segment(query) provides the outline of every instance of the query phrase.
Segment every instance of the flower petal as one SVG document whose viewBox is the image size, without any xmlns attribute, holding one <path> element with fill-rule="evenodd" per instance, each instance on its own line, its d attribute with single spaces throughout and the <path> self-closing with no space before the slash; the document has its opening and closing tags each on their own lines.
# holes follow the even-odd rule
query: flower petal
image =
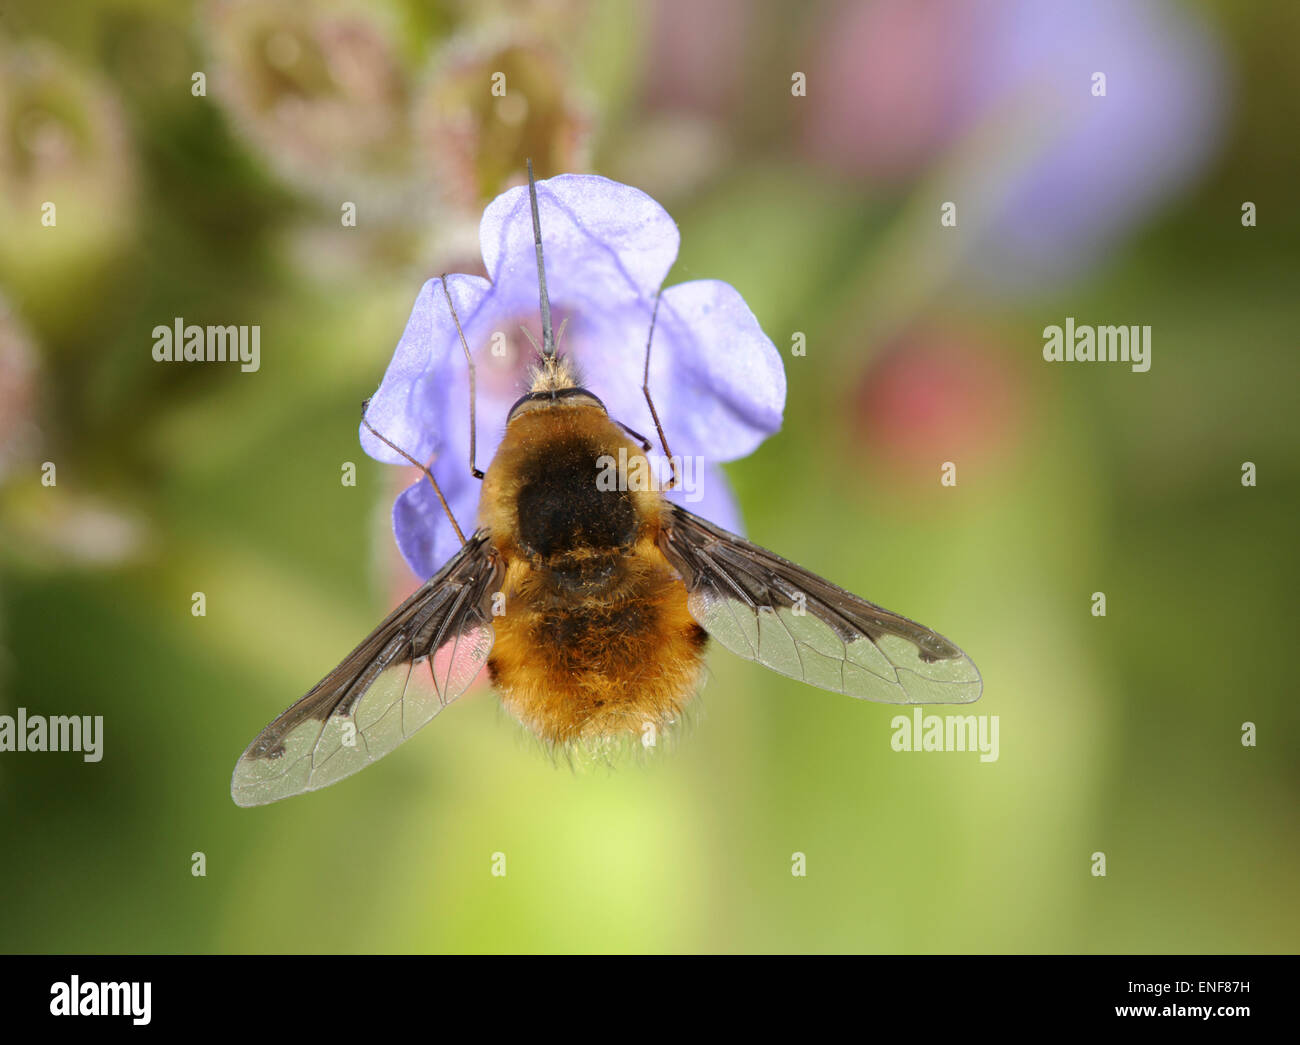
<svg viewBox="0 0 1300 1045">
<path fill-rule="evenodd" d="M 662 467 L 656 431 L 641 389 L 653 299 L 676 256 L 679 236 L 674 222 L 653 199 L 636 189 L 594 176 L 563 175 L 537 185 L 556 333 L 562 316 L 570 321 L 560 348 L 584 369 L 583 384 L 603 399 L 612 417 L 656 444 L 650 458 Z M 678 460 L 685 487 L 668 495 L 718 524 L 738 530 L 739 514 L 719 462 L 747 454 L 780 427 L 786 388 L 780 355 L 734 287 L 706 279 L 665 290 L 655 330 L 649 380 L 666 437 Z M 392 362 L 369 408 L 368 421 L 414 459 L 429 461 L 451 508 L 465 533 L 474 531 L 481 488 L 469 471 L 469 373 L 439 279 L 423 286 Z M 485 211 L 480 230 L 484 257 L 493 281 L 459 274 L 447 282 L 477 371 L 478 464 L 486 468 L 503 433 L 506 411 L 524 388 L 523 358 L 511 329 L 537 315 L 536 258 L 528 194 L 522 186 L 499 196 Z M 403 556 L 419 576 L 430 577 L 456 549 L 459 541 L 434 490 L 423 478 L 404 491 L 393 507 L 394 530 Z M 362 446 L 376 459 L 401 464 L 408 461 L 362 427 Z"/>
<path fill-rule="evenodd" d="M 393 509 L 393 529 L 399 549 L 414 572 L 423 580 L 431 576 L 460 548 L 460 543 L 440 502 L 427 477 L 422 477 L 404 490 L 396 499 Z M 435 466 L 435 476 L 460 526 L 467 536 L 475 530 L 479 493 L 478 482 L 472 479 L 464 468 L 439 468 Z"/>
<path fill-rule="evenodd" d="M 366 418 L 378 432 L 420 461 L 427 461 L 442 445 L 440 421 L 445 408 L 447 376 L 458 360 L 464 365 L 456 329 L 440 279 L 430 279 L 422 286 L 399 344 L 378 389 L 367 407 Z M 447 284 L 459 318 L 465 327 L 474 322 L 487 299 L 492 286 L 482 277 L 467 275 L 447 275 Z M 381 442 L 362 423 L 359 438 L 366 453 L 376 460 L 393 464 L 410 464 L 403 456 Z"/>
<path fill-rule="evenodd" d="M 780 354 L 738 292 L 725 281 L 701 280 L 676 285 L 664 291 L 655 333 L 654 353 L 660 351 L 660 331 L 672 346 L 675 371 L 670 378 L 674 388 L 672 426 L 686 441 L 700 447 L 710 461 L 726 461 L 747 455 L 781 426 L 786 393 L 786 380 Z M 652 376 L 652 393 L 660 405 Z"/>
<path fill-rule="evenodd" d="M 599 176 L 563 175 L 536 183 L 548 289 L 553 302 L 566 302 L 575 307 L 603 307 L 653 297 L 677 257 L 680 236 L 676 225 L 661 205 L 640 190 Z M 536 302 L 537 276 L 533 229 L 527 186 L 519 186 L 504 193 L 486 207 L 479 230 L 484 263 L 495 285 L 510 298 L 527 291 Z"/>
</svg>

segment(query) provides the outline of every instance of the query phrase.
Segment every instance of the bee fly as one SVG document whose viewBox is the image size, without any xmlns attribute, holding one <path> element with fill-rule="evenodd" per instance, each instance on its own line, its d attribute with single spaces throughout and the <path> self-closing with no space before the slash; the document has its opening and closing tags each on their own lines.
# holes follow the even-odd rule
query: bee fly
<svg viewBox="0 0 1300 1045">
<path fill-rule="evenodd" d="M 267 726 L 240 758 L 233 775 L 232 796 L 242 806 L 263 804 L 334 783 L 386 755 L 466 690 L 484 667 L 507 709 L 545 742 L 559 746 L 662 730 L 677 721 L 699 685 L 705 647 L 710 636 L 738 655 L 818 688 L 889 704 L 964 703 L 978 699 L 983 684 L 975 666 L 953 643 L 917 623 L 882 609 L 666 500 L 677 470 L 648 387 L 650 352 L 658 301 L 650 324 L 643 391 L 673 475 L 659 490 L 596 483 L 600 458 L 648 469 L 649 443 L 611 418 L 600 400 L 583 386 L 553 340 L 535 183 L 529 162 L 529 188 L 538 270 L 543 340 L 531 388 L 510 410 L 503 439 L 486 473 L 476 471 L 471 437 L 470 467 L 482 482 L 479 529 L 465 539 L 430 470 L 370 428 L 378 438 L 424 470 L 461 540 L 461 549 L 307 694 Z M 471 419 L 474 366 L 462 331 L 461 343 L 470 366 Z"/>
</svg>

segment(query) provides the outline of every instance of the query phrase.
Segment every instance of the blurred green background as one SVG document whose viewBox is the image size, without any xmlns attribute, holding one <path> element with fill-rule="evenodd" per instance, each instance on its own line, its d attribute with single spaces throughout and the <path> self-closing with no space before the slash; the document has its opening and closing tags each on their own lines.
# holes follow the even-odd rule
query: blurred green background
<svg viewBox="0 0 1300 1045">
<path fill-rule="evenodd" d="M 521 951 L 1294 952 L 1300 942 L 1300 719 L 1294 684 L 1297 477 L 1295 392 L 1300 236 L 1294 139 L 1300 102 L 1295 3 L 778 3 L 190 4 L 103 0 L 72 6 L 7 2 L 0 22 L 0 713 L 104 715 L 103 762 L 68 754 L 0 753 L 2 948 L 9 952 Z M 970 711 L 1000 717 L 1000 758 L 890 750 L 892 708 L 817 692 L 715 650 L 694 721 L 671 753 L 611 771 L 558 768 L 509 721 L 487 689 L 468 696 L 380 766 L 324 791 L 251 811 L 233 806 L 228 776 L 248 740 L 349 650 L 415 581 L 395 553 L 387 513 L 409 475 L 366 459 L 356 440 L 359 403 L 376 388 L 423 280 L 440 271 L 478 271 L 476 224 L 484 203 L 518 180 L 527 155 L 543 174 L 589 170 L 638 185 L 669 208 L 683 234 L 671 283 L 710 276 L 737 286 L 785 357 L 790 390 L 784 430 L 729 469 L 752 539 L 955 638 L 983 669 L 986 695 Z M 154 364 L 151 328 L 174 318 L 262 326 L 262 369 Z M 1043 362 L 1042 327 L 1077 321 L 1152 325 L 1153 368 Z M 517 89 L 509 106 L 488 93 L 497 70 Z M 941 202 L 958 202 L 958 227 L 940 228 Z M 1106 97 L 1090 94 L 1091 71 L 1110 70 Z M 340 200 L 358 204 L 357 228 L 340 225 Z M 942 462 L 957 463 L 957 486 L 939 485 Z M 358 462 L 357 486 L 339 483 L 344 461 Z M 57 226 L 42 226 L 42 202 L 57 201 Z M 207 616 L 191 616 L 192 592 L 206 592 Z"/>
</svg>

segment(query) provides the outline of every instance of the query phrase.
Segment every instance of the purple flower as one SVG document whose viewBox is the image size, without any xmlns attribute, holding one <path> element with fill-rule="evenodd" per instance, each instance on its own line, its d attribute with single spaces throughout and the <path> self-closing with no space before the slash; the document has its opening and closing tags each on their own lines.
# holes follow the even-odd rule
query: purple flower
<svg viewBox="0 0 1300 1045">
<path fill-rule="evenodd" d="M 964 229 L 977 231 L 968 270 L 987 286 L 1034 289 L 1078 274 L 1201 172 L 1220 143 L 1227 97 L 1221 51 L 1192 7 L 1161 0 L 1091 0 L 1085 3 L 1036 0 L 881 0 L 872 4 L 841 0 L 832 7 L 808 63 L 822 82 L 821 90 L 808 89 L 808 118 L 801 127 L 803 145 L 817 160 L 854 179 L 915 176 L 948 157 L 961 166 L 940 167 L 934 176 L 948 200 L 958 201 Z M 1106 96 L 1093 96 L 1095 73 L 1106 74 Z"/>
<path fill-rule="evenodd" d="M 558 351 L 576 362 L 584 384 L 605 403 L 611 416 L 653 442 L 652 462 L 664 467 L 652 419 L 641 391 L 645 347 L 655 295 L 676 258 L 680 238 L 675 223 L 658 203 L 635 188 L 595 176 L 563 175 L 537 184 L 547 279 L 554 325 L 567 321 Z M 668 496 L 724 527 L 738 528 L 737 510 L 718 463 L 747 455 L 781 426 L 786 383 L 780 356 L 737 291 L 719 280 L 696 280 L 664 289 L 654 333 L 650 385 L 671 451 L 696 473 Z M 430 466 L 463 530 L 475 529 L 480 485 L 469 471 L 469 373 L 440 279 L 422 286 L 405 331 L 366 417 L 381 434 Z M 527 373 L 538 357 L 519 327 L 527 325 L 540 342 L 537 272 L 527 188 L 517 186 L 489 204 L 480 224 L 480 246 L 489 278 L 449 274 L 446 284 L 477 367 L 477 465 L 485 470 L 500 440 L 509 408 L 527 388 Z M 431 576 L 459 544 L 430 484 L 423 477 L 399 496 L 392 512 L 397 543 L 410 566 L 421 577 Z M 361 445 L 374 459 L 395 464 L 409 463 L 361 427 Z"/>
<path fill-rule="evenodd" d="M 1222 61 L 1216 45 L 1194 13 L 1162 0 L 1095 0 L 1089 4 L 1057 5 L 1028 0 L 1002 0 L 975 38 L 984 61 L 972 79 L 972 105 L 995 118 L 1018 113 L 1032 129 L 1027 164 L 1006 178 L 1004 203 L 978 249 L 978 271 L 995 286 L 1043 284 L 1071 276 L 1098 258 L 1128 227 L 1142 222 L 1201 171 L 1219 143 L 1226 99 Z M 1092 76 L 1099 72 L 1106 75 L 1106 97 L 1092 96 Z"/>
</svg>

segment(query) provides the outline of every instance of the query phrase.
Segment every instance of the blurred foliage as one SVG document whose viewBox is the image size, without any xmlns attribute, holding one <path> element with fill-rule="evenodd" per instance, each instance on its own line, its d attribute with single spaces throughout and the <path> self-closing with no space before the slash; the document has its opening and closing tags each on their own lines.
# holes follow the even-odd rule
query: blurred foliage
<svg viewBox="0 0 1300 1045">
<path fill-rule="evenodd" d="M 933 232 L 938 203 L 981 174 L 1003 184 L 980 123 L 902 177 L 840 171 L 802 148 L 799 106 L 824 89 L 806 63 L 845 5 L 420 3 L 259 5 L 257 33 L 233 32 L 240 5 L 104 0 L 72 6 L 17 2 L 0 9 L 0 411 L 0 713 L 104 715 L 105 758 L 0 753 L 5 951 L 1293 951 L 1300 945 L 1300 714 L 1287 668 L 1297 583 L 1294 361 L 1300 233 L 1292 130 L 1300 100 L 1292 0 L 1157 6 L 1162 18 L 1200 18 L 1223 58 L 1225 125 L 1202 170 L 1131 217 L 1120 242 L 1067 281 L 1008 295 Z M 817 692 L 715 651 L 695 720 L 671 752 L 613 772 L 558 769 L 479 691 L 379 767 L 325 791 L 250 812 L 230 802 L 228 774 L 254 732 L 338 660 L 414 582 L 397 560 L 386 518 L 401 477 L 364 457 L 355 441 L 360 401 L 376 387 L 424 277 L 475 267 L 481 205 L 519 176 L 525 155 L 634 182 L 664 203 L 682 228 L 682 251 L 670 280 L 721 277 L 739 288 L 787 360 L 789 399 L 784 431 L 730 471 L 753 539 L 956 638 L 982 668 L 987 689 L 973 712 L 1001 717 L 1001 759 L 891 751 L 890 709 Z M 1153 368 L 1044 364 L 1041 329 L 1064 318 L 1153 326 Z M 152 361 L 152 328 L 175 318 L 262 326 L 261 370 Z M 501 55 L 541 103 L 503 111 L 466 79 Z M 236 97 L 264 63 L 307 63 L 314 76 L 259 79 L 256 108 Z M 809 98 L 790 97 L 790 70 L 809 68 Z M 40 202 L 58 197 L 58 229 L 40 226 Z M 931 66 L 899 59 L 918 92 Z M 339 201 L 357 203 L 358 227 L 340 226 Z M 1259 227 L 1240 226 L 1242 200 L 1259 205 Z M 955 489 L 937 482 L 945 460 L 959 463 Z M 1242 488 L 1242 461 L 1258 464 L 1259 487 Z M 339 484 L 344 461 L 358 462 L 357 487 Z M 793 852 L 807 853 L 808 878 L 791 877 Z M 207 617 L 190 616 L 193 591 L 207 593 Z M 1108 877 L 1088 873 L 1096 850 L 1107 853 Z M 1109 616 L 1090 615 L 1096 590 L 1107 592 Z M 209 70 L 206 96 L 191 94 L 194 71 Z M 44 461 L 57 463 L 57 487 L 40 485 Z M 1245 721 L 1258 724 L 1259 746 L 1241 745 Z M 206 853 L 207 877 L 190 876 L 194 851 Z M 495 851 L 507 854 L 507 877 L 489 874 Z"/>
</svg>

